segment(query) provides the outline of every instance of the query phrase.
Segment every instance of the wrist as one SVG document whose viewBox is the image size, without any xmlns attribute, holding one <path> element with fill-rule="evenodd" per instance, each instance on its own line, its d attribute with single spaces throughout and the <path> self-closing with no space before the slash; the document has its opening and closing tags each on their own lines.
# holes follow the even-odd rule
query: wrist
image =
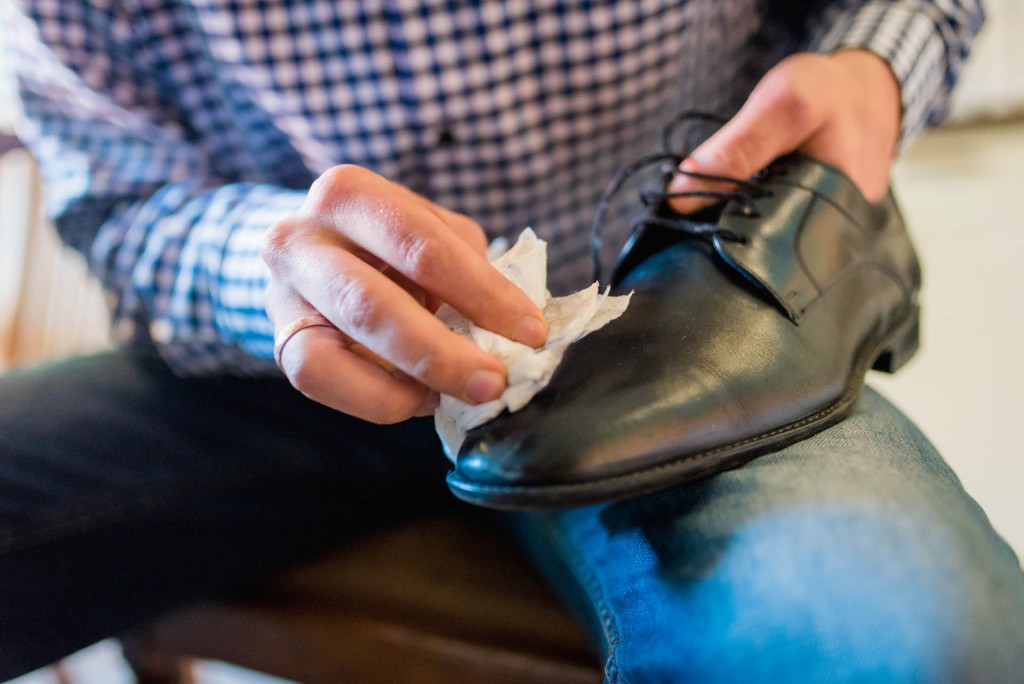
<svg viewBox="0 0 1024 684">
<path fill-rule="evenodd" d="M 899 139 L 903 114 L 900 84 L 891 66 L 883 57 L 872 51 L 860 48 L 844 48 L 828 55 L 829 60 L 840 69 L 851 93 L 855 93 L 858 105 L 871 120 L 881 126 L 883 131 L 892 139 L 894 152 Z"/>
</svg>

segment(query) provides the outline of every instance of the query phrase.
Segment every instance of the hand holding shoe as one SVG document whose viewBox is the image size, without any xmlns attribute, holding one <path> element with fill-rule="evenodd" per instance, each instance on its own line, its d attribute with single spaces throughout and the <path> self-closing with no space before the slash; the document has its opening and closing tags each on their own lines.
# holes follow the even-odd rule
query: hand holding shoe
<svg viewBox="0 0 1024 684">
<path fill-rule="evenodd" d="M 680 167 L 684 171 L 748 179 L 776 159 L 795 151 L 832 165 L 851 179 L 869 201 L 876 202 L 884 198 L 889 182 L 890 168 L 899 136 L 901 107 L 899 87 L 887 64 L 879 57 L 867 51 L 850 49 L 827 55 L 803 53 L 786 58 L 765 75 L 736 116 L 690 154 Z M 685 192 L 716 185 L 680 174 L 669 187 L 669 192 Z M 697 198 L 678 198 L 670 201 L 670 207 L 681 214 L 689 213 L 711 202 Z"/>
</svg>

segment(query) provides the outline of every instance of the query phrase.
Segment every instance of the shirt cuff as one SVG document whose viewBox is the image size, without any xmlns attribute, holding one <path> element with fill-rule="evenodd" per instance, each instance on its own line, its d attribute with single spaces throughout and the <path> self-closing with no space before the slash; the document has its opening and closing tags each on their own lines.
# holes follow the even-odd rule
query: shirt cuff
<svg viewBox="0 0 1024 684">
<path fill-rule="evenodd" d="M 876 54 L 888 63 L 900 86 L 902 111 L 899 149 L 903 149 L 930 123 L 937 121 L 945 111 L 949 88 L 946 82 L 947 65 L 946 42 L 941 34 L 940 24 L 920 2 L 897 2 L 874 0 L 846 10 L 829 25 L 829 29 L 812 42 L 811 50 L 824 53 L 849 48 L 865 49 Z"/>
<path fill-rule="evenodd" d="M 273 329 L 263 306 L 269 271 L 260 255 L 260 243 L 267 228 L 300 208 L 307 193 L 265 185 L 231 184 L 201 193 L 183 204 L 166 194 L 153 200 L 165 210 L 171 205 L 173 212 L 162 219 L 137 216 L 134 223 L 150 229 L 143 242 L 155 253 L 131 265 L 131 286 L 119 288 L 120 297 L 115 309 L 115 338 L 119 343 L 140 349 L 155 349 L 175 373 L 185 376 L 227 372 L 237 375 L 271 375 L 279 373 L 273 360 Z M 187 193 L 189 188 L 178 185 L 167 191 Z M 158 233 L 151 233 L 154 226 L 161 228 Z"/>
</svg>

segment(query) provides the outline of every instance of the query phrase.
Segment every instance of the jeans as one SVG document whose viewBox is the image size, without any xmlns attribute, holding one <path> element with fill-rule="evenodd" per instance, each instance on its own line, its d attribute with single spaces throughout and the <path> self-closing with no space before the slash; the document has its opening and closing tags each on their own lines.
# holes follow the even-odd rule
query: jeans
<svg viewBox="0 0 1024 684">
<path fill-rule="evenodd" d="M 922 434 L 880 395 L 866 389 L 849 418 L 817 435 L 730 472 L 631 500 L 578 509 L 504 515 L 528 552 L 587 627 L 611 682 L 1024 682 L 1024 579 L 1018 561 Z M 189 603 L 220 598 L 344 541 L 345 535 L 383 516 L 410 515 L 453 504 L 442 480 L 447 467 L 428 419 L 382 428 L 345 416 L 305 400 L 282 380 L 175 378 L 159 361 L 113 352 L 0 377 L 0 682 Z"/>
</svg>

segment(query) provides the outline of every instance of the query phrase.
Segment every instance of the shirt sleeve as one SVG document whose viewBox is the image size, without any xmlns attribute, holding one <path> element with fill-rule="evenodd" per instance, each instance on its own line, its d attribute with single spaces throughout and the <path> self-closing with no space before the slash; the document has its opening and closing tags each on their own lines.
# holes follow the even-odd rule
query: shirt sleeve
<svg viewBox="0 0 1024 684">
<path fill-rule="evenodd" d="M 900 84 L 902 104 L 901 147 L 905 147 L 924 127 L 938 124 L 948 112 L 949 96 L 984 19 L 981 0 L 870 0 L 866 2 L 840 2 L 814 17 L 810 29 L 811 51 L 830 52 L 845 48 L 861 48 L 875 53 L 886 60 Z"/>
<path fill-rule="evenodd" d="M 120 38 L 131 34 L 129 22 L 107 3 L 40 3 L 42 15 L 32 21 L 9 0 L 0 0 L 0 16 L 7 31 L 2 55 L 14 74 L 23 110 L 16 132 L 38 161 L 44 184 L 46 209 L 65 242 L 82 252 L 107 293 L 117 341 L 129 346 L 155 348 L 176 372 L 187 375 L 218 372 L 265 374 L 277 372 L 272 360 L 272 327 L 262 306 L 268 274 L 259 254 L 259 241 L 266 228 L 301 206 L 306 192 L 267 184 L 234 182 L 212 175 L 202 149 L 191 143 L 180 117 L 138 65 L 142 60 Z"/>
</svg>

